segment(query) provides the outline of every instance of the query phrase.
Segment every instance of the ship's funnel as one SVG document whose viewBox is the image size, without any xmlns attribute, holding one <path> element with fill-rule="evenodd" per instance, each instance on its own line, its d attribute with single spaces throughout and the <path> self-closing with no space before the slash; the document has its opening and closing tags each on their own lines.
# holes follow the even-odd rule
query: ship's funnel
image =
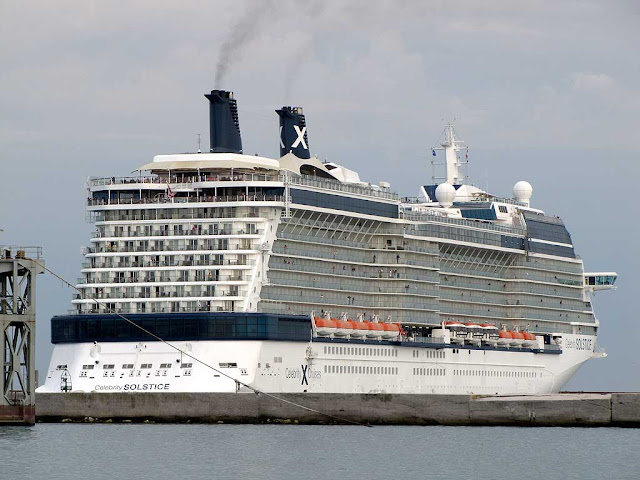
<svg viewBox="0 0 640 480">
<path fill-rule="evenodd" d="M 233 92 L 220 90 L 212 90 L 210 94 L 204 94 L 210 103 L 210 152 L 215 153 L 242 153 L 242 144 L 239 123 L 237 104 L 233 96 Z"/>
<path fill-rule="evenodd" d="M 310 157 L 306 127 L 306 121 L 301 107 L 295 107 L 285 106 L 275 112 L 280 116 L 280 156 L 283 156 L 290 152 L 302 159 L 309 159 Z"/>
</svg>

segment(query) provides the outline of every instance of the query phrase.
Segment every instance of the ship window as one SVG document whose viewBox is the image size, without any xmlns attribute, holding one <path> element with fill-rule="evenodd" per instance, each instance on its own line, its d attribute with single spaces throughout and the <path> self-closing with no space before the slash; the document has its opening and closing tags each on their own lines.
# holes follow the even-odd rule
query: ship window
<svg viewBox="0 0 640 480">
<path fill-rule="evenodd" d="M 150 369 L 152 368 L 152 364 L 141 364 L 140 368 L 143 369 Z"/>
<path fill-rule="evenodd" d="M 180 367 L 181 368 L 192 368 L 192 363 L 182 363 Z"/>
<path fill-rule="evenodd" d="M 134 368 L 134 364 L 123 364 L 122 367 L 122 369 L 132 369 Z"/>
<path fill-rule="evenodd" d="M 508 213 L 507 207 L 504 205 L 499 205 L 499 212 L 504 213 Z"/>
<path fill-rule="evenodd" d="M 90 370 L 94 369 L 94 365 L 92 364 L 86 364 L 88 365 L 83 365 L 83 370 Z M 66 364 L 64 367 L 66 368 Z"/>
<path fill-rule="evenodd" d="M 105 364 L 104 366 L 103 364 L 103 369 L 107 370 L 110 369 L 114 369 L 114 364 Z"/>
</svg>

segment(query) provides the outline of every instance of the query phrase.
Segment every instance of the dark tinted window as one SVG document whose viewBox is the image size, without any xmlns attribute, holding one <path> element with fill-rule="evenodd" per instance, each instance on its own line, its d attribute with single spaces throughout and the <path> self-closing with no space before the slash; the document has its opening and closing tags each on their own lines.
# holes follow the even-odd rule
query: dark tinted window
<svg viewBox="0 0 640 480">
<path fill-rule="evenodd" d="M 311 325 L 308 316 L 282 316 L 263 314 L 202 313 L 198 314 L 149 314 L 131 314 L 126 316 L 130 321 L 167 341 L 195 340 L 234 339 L 240 338 L 247 339 L 297 340 L 309 341 Z M 51 321 L 52 329 L 51 338 L 53 343 L 107 341 L 151 341 L 156 339 L 117 315 L 74 315 L 54 317 Z"/>
<path fill-rule="evenodd" d="M 530 238 L 568 244 L 572 244 L 571 237 L 561 219 L 555 217 L 551 217 L 543 215 L 526 212 L 524 215 L 527 227 L 528 234 Z"/>
<path fill-rule="evenodd" d="M 296 189 L 291 189 L 292 203 L 353 212 L 364 214 L 395 218 L 398 218 L 398 206 L 395 204 L 391 204 L 350 197 Z"/>
</svg>

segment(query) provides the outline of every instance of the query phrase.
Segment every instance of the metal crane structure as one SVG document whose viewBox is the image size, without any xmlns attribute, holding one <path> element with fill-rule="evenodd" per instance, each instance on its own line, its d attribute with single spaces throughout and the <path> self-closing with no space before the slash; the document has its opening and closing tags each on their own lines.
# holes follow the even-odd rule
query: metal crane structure
<svg viewBox="0 0 640 480">
<path fill-rule="evenodd" d="M 37 274 L 45 273 L 41 247 L 10 247 L 0 246 L 0 359 L 2 367 L 0 371 L 0 424 L 24 424 L 29 425 L 35 423 L 35 396 L 36 380 L 35 376 L 36 280 Z"/>
</svg>

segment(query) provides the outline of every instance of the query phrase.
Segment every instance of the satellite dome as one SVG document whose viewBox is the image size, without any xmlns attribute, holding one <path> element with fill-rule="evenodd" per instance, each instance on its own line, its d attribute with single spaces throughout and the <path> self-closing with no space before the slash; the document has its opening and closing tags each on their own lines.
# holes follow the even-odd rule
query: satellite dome
<svg viewBox="0 0 640 480">
<path fill-rule="evenodd" d="M 454 187 L 449 183 L 445 183 L 447 182 L 441 184 L 436 188 L 435 193 L 436 198 L 440 205 L 444 207 L 450 207 L 452 206 L 456 196 L 456 191 Z"/>
<path fill-rule="evenodd" d="M 533 188 L 529 182 L 523 181 L 519 181 L 514 185 L 513 190 L 514 196 L 517 201 L 523 202 L 529 205 L 529 201 L 531 197 L 533 192 Z"/>
</svg>

